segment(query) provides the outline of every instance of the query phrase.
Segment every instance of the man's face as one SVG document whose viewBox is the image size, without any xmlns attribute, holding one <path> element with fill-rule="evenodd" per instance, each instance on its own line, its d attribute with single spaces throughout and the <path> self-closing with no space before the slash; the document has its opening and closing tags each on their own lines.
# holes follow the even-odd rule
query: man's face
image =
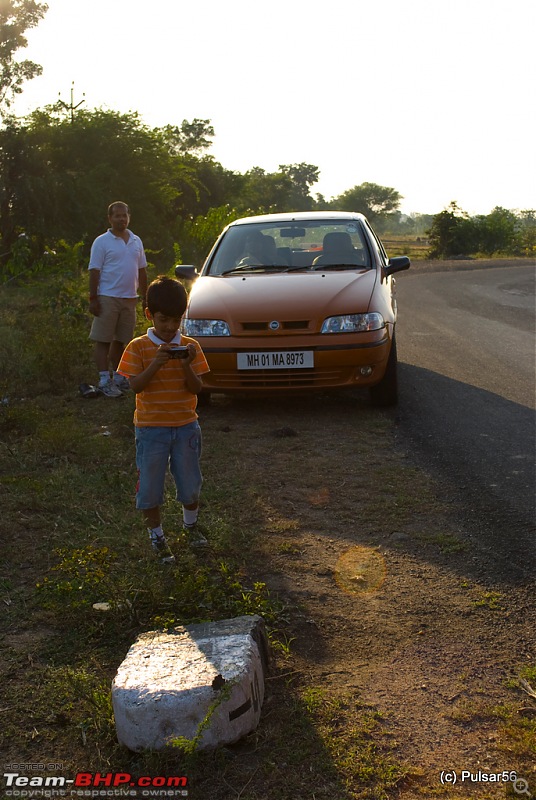
<svg viewBox="0 0 536 800">
<path fill-rule="evenodd" d="M 115 206 L 109 218 L 110 226 L 111 224 L 112 231 L 120 233 L 124 232 L 129 225 L 130 217 L 127 209 L 123 206 Z"/>
</svg>

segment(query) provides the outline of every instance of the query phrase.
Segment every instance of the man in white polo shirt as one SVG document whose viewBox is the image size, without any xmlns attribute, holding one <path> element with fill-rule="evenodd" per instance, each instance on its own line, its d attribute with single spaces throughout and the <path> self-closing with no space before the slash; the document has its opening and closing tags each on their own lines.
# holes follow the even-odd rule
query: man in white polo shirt
<svg viewBox="0 0 536 800">
<path fill-rule="evenodd" d="M 105 396 L 118 397 L 129 388 L 128 381 L 116 371 L 125 346 L 133 337 L 136 321 L 136 305 L 139 291 L 144 306 L 147 287 L 146 258 L 141 239 L 129 230 L 130 214 L 128 204 L 118 201 L 108 207 L 109 230 L 96 238 L 92 246 L 89 265 L 89 310 L 94 316 L 89 338 L 94 341 L 94 360 L 99 373 L 99 389 Z M 110 377 L 110 367 L 114 373 Z"/>
</svg>

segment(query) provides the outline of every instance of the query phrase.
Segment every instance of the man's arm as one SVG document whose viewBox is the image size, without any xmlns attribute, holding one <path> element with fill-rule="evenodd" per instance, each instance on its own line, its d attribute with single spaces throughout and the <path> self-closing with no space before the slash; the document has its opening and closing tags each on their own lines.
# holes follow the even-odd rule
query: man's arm
<svg viewBox="0 0 536 800">
<path fill-rule="evenodd" d="M 139 293 L 142 303 L 142 307 L 145 308 L 146 306 L 146 299 L 147 287 L 148 281 L 146 268 L 140 268 L 138 272 L 138 289 Z"/>
<path fill-rule="evenodd" d="M 98 298 L 98 290 L 100 279 L 100 270 L 92 267 L 89 271 L 89 311 L 95 316 L 99 316 L 100 312 L 100 304 Z"/>
</svg>

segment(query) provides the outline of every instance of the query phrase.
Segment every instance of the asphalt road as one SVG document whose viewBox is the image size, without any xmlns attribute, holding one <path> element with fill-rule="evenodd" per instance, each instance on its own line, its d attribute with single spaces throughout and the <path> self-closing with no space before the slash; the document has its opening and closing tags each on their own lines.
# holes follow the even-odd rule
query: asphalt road
<svg viewBox="0 0 536 800">
<path fill-rule="evenodd" d="M 473 537 L 475 548 L 489 575 L 490 566 L 497 579 L 518 582 L 534 577 L 536 562 L 535 456 L 536 452 L 535 389 L 535 270 L 529 266 L 426 273 L 404 273 L 396 279 L 399 314 L 397 328 L 400 400 L 397 431 L 400 443 L 419 461 L 424 461 L 445 488 L 445 494 Z"/>
</svg>

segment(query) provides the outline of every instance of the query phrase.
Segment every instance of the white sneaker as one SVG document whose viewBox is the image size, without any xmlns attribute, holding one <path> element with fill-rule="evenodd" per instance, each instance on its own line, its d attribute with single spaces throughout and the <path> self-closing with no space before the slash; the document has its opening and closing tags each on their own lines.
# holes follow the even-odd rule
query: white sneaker
<svg viewBox="0 0 536 800">
<path fill-rule="evenodd" d="M 163 564 L 173 564 L 175 561 L 175 557 L 171 551 L 164 536 L 151 538 L 151 545 L 153 550 L 160 559 Z"/>
<path fill-rule="evenodd" d="M 115 384 L 113 380 L 109 379 L 105 384 L 99 385 L 99 391 L 103 394 L 108 397 L 121 397 L 122 393 L 119 387 Z"/>
<path fill-rule="evenodd" d="M 208 547 L 209 543 L 203 531 L 197 523 L 190 525 L 183 524 L 183 529 L 186 533 L 189 544 L 195 548 L 201 548 Z"/>
</svg>

